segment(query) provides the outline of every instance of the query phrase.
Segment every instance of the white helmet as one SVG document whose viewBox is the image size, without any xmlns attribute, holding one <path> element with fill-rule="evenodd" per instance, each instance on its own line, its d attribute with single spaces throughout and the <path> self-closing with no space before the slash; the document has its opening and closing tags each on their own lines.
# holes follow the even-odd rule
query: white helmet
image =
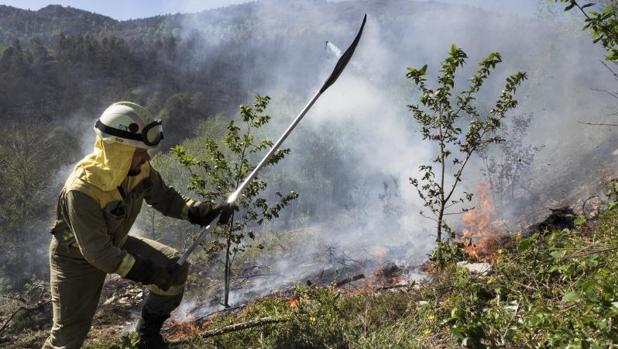
<svg viewBox="0 0 618 349">
<path fill-rule="evenodd" d="M 144 149 L 151 149 L 156 147 L 163 138 L 162 125 L 161 120 L 154 120 L 150 112 L 143 107 L 135 103 L 123 101 L 114 103 L 105 110 L 96 122 L 94 128 L 96 133 L 105 141 L 121 143 L 130 145 Z"/>
</svg>

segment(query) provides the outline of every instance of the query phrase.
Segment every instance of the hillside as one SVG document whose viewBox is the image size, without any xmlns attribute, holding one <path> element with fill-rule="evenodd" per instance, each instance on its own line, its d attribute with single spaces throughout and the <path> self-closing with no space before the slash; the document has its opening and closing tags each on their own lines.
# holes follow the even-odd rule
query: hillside
<svg viewBox="0 0 618 349">
<path fill-rule="evenodd" d="M 615 290 L 616 278 L 614 270 L 618 265 L 616 226 L 618 222 L 618 212 L 614 208 L 588 220 L 578 220 L 575 228 L 557 230 L 553 227 L 505 239 L 483 258 L 485 265 L 480 273 L 471 267 L 477 260 L 466 254 L 453 255 L 447 263 L 419 280 L 401 269 L 381 269 L 370 275 L 344 280 L 333 280 L 329 286 L 299 286 L 282 290 L 226 310 L 205 313 L 199 308 L 185 310 L 177 313 L 174 321 L 169 321 L 164 332 L 168 340 L 177 342 L 172 348 L 243 348 L 250 347 L 273 348 L 487 348 L 533 348 L 537 347 L 610 348 L 618 342 L 614 321 L 618 313 L 618 294 Z M 130 331 L 127 320 L 139 307 L 144 291 L 116 278 L 107 284 L 90 336 L 84 347 L 91 349 L 134 348 L 135 332 L 127 332 L 119 339 L 117 331 Z M 44 330 L 50 322 L 48 306 L 43 299 L 41 306 L 20 312 L 13 326 L 3 336 L 6 348 L 38 347 L 46 335 Z"/>
<path fill-rule="evenodd" d="M 614 288 L 617 281 L 614 271 L 618 263 L 616 226 L 618 215 L 615 209 L 591 221 L 583 222 L 575 229 L 537 231 L 525 236 L 514 236 L 484 257 L 492 266 L 481 273 L 456 264 L 461 257 L 455 257 L 439 272 L 432 273 L 418 284 L 399 275 L 397 283 L 374 275 L 369 284 L 359 281 L 340 287 L 315 288 L 299 286 L 288 293 L 258 300 L 240 309 L 233 310 L 234 315 L 216 314 L 199 320 L 199 330 L 179 323 L 168 331 L 173 338 L 185 338 L 179 348 L 215 347 L 238 348 L 253 346 L 268 348 L 491 348 L 612 348 L 618 340 L 615 322 L 618 311 L 618 294 Z M 190 336 L 231 325 L 264 318 L 277 319 L 282 322 L 262 325 L 250 329 L 198 339 Z"/>
</svg>

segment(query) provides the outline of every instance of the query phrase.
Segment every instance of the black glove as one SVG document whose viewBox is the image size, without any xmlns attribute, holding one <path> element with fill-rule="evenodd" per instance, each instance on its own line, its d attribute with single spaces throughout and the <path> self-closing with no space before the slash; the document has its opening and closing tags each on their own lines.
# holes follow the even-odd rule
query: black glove
<svg viewBox="0 0 618 349">
<path fill-rule="evenodd" d="M 147 285 L 153 284 L 165 291 L 169 289 L 179 275 L 182 268 L 175 260 L 171 260 L 164 266 L 156 266 L 148 259 L 143 259 L 135 256 L 135 263 L 125 278 Z"/>
<path fill-rule="evenodd" d="M 219 219 L 218 224 L 223 225 L 227 224 L 229 220 L 234 213 L 234 211 L 238 211 L 239 207 L 235 204 L 226 204 L 219 205 L 218 208 L 220 211 L 220 215 Z"/>
<path fill-rule="evenodd" d="M 235 210 L 238 210 L 238 206 L 234 204 L 221 204 L 213 207 L 211 203 L 205 202 L 188 208 L 188 216 L 189 222 L 203 226 L 207 226 L 220 214 L 219 224 L 226 224 L 229 220 Z"/>
</svg>

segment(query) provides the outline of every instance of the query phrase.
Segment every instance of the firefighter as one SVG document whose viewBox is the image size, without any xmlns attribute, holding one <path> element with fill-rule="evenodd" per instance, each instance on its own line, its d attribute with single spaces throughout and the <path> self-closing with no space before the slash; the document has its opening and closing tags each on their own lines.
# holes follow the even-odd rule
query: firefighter
<svg viewBox="0 0 618 349">
<path fill-rule="evenodd" d="M 149 239 L 128 235 L 144 201 L 166 216 L 187 220 L 194 224 L 207 225 L 219 215 L 224 224 L 236 207 L 227 204 L 217 205 L 208 202 L 200 203 L 184 197 L 163 181 L 160 175 L 150 164 L 148 150 L 155 148 L 163 138 L 161 121 L 153 119 L 149 111 L 137 104 L 129 102 L 116 102 L 105 110 L 95 124 L 96 139 L 93 152 L 77 163 L 59 195 L 55 220 L 51 232 L 53 236 L 49 250 L 51 295 L 53 307 L 53 326 L 43 348 L 80 348 L 90 328 L 106 275 L 114 273 L 124 278 L 146 285 L 149 290 L 144 302 L 137 330 L 142 348 L 168 348 L 159 331 L 163 323 L 181 302 L 189 265 L 178 265 L 178 252 L 173 248 Z"/>
</svg>

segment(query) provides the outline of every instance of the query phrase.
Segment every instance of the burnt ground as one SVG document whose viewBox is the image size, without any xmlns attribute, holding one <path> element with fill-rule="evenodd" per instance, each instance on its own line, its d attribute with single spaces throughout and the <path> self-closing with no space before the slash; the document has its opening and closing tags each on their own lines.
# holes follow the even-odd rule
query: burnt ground
<svg viewBox="0 0 618 349">
<path fill-rule="evenodd" d="M 29 295 L 25 295 L 19 299 L 11 299 L 3 304 L 0 310 L 0 326 L 7 325 L 0 333 L 0 347 L 9 349 L 36 348 L 41 347 L 47 336 L 52 323 L 52 310 L 48 292 L 45 286 L 45 292 L 34 300 L 34 304 L 29 304 L 33 299 Z M 132 330 L 139 316 L 139 311 L 144 295 L 142 287 L 132 282 L 117 277 L 113 277 L 108 279 L 104 287 L 98 308 L 93 321 L 93 325 L 87 338 L 103 342 L 111 340 L 117 340 L 122 333 Z"/>
</svg>

